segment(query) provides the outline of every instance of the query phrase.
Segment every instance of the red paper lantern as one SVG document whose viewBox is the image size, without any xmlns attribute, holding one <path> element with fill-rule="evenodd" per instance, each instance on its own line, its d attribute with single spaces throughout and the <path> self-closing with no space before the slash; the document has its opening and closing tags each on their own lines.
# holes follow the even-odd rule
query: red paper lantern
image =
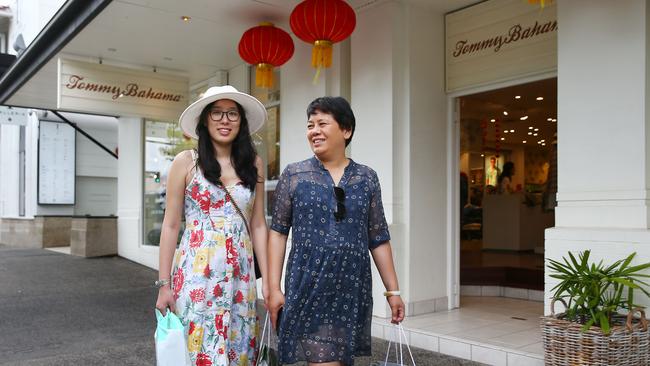
<svg viewBox="0 0 650 366">
<path fill-rule="evenodd" d="M 273 67 L 279 67 L 288 61 L 294 53 L 294 45 L 291 36 L 283 30 L 275 27 L 272 23 L 265 22 L 257 26 L 249 29 L 243 34 L 238 47 L 239 53 L 242 59 L 248 63 L 256 66 L 256 86 L 263 87 L 273 87 Z"/>
<path fill-rule="evenodd" d="M 344 0 L 305 0 L 295 7 L 290 16 L 290 26 L 295 35 L 305 42 L 313 44 L 312 55 L 312 66 L 319 71 L 321 67 L 330 67 L 332 62 L 332 45 L 345 39 L 350 36 L 356 25 L 356 16 L 353 9 Z"/>
</svg>

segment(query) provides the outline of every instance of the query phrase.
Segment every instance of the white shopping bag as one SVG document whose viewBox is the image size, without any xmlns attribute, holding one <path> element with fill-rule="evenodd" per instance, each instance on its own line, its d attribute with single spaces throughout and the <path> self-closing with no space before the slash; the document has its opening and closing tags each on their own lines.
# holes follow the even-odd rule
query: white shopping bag
<svg viewBox="0 0 650 366">
<path fill-rule="evenodd" d="M 185 330 L 179 318 L 168 308 L 165 317 L 156 309 L 157 326 L 154 338 L 155 342 L 157 366 L 190 366 L 191 363 L 187 347 L 187 343 L 185 335 Z"/>
<path fill-rule="evenodd" d="M 395 346 L 395 354 L 396 362 L 389 362 L 389 358 L 392 342 L 393 344 L 393 339 L 389 339 L 388 347 L 384 362 L 375 362 L 371 365 L 376 366 L 405 366 L 404 361 L 403 346 L 406 346 L 411 359 L 412 365 L 416 366 L 410 347 L 407 341 L 406 335 L 401 322 L 393 327 L 396 333 Z"/>
<path fill-rule="evenodd" d="M 272 328 L 270 320 L 268 311 L 267 311 L 262 334 L 260 338 L 261 343 L 260 346 L 257 363 L 256 362 L 257 366 L 280 366 L 279 362 L 278 355 L 275 349 L 271 348 L 271 338 Z M 265 334 L 268 336 L 265 338 Z"/>
</svg>

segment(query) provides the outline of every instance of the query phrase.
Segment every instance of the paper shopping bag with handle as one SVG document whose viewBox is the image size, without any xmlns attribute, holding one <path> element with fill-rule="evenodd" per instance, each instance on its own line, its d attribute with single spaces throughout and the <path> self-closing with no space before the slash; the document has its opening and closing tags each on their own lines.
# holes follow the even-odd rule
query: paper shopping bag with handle
<svg viewBox="0 0 650 366">
<path fill-rule="evenodd" d="M 261 340 L 261 344 L 258 357 L 257 366 L 280 366 L 277 351 L 271 347 L 271 338 L 272 328 L 268 312 L 267 312 L 262 334 L 260 338 Z"/>
<path fill-rule="evenodd" d="M 191 363 L 187 347 L 185 333 L 185 329 L 179 318 L 169 309 L 164 317 L 159 310 L 155 309 L 157 321 L 157 327 L 155 333 L 155 342 L 157 366 L 189 366 Z"/>
<path fill-rule="evenodd" d="M 371 366 L 407 366 L 404 362 L 404 347 L 408 352 L 413 366 L 416 366 L 410 347 L 407 341 L 406 335 L 402 325 L 398 324 L 393 326 L 396 335 L 393 340 L 390 336 L 389 338 L 388 347 L 386 355 L 384 361 L 373 362 Z M 389 358 L 391 351 L 391 347 L 394 342 L 395 348 L 395 362 L 389 362 Z"/>
</svg>

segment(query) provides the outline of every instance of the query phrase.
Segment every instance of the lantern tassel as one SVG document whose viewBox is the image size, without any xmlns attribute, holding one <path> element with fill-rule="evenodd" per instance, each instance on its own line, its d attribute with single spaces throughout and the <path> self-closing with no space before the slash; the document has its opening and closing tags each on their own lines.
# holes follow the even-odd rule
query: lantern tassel
<svg viewBox="0 0 650 366">
<path fill-rule="evenodd" d="M 316 68 L 316 73 L 313 80 L 313 83 L 316 84 L 320 75 L 321 68 L 329 68 L 332 63 L 332 55 L 333 51 L 332 42 L 325 40 L 316 40 L 312 49 L 312 67 Z"/>
<path fill-rule="evenodd" d="M 273 66 L 265 63 L 261 63 L 256 66 L 256 86 L 264 88 L 272 88 L 274 83 Z"/>
</svg>

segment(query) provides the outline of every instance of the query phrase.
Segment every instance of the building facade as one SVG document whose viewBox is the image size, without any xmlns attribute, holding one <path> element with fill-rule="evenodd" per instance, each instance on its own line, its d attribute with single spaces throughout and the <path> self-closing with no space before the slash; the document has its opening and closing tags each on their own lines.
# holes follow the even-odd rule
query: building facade
<svg viewBox="0 0 650 366">
<path fill-rule="evenodd" d="M 597 258 L 620 258 L 636 251 L 638 263 L 650 260 L 650 220 L 647 194 L 650 183 L 650 133 L 648 129 L 648 31 L 650 4 L 642 0 L 624 2 L 560 0 L 541 9 L 520 0 L 462 1 L 453 5 L 444 1 L 350 1 L 357 13 L 357 27 L 349 39 L 335 46 L 333 66 L 322 74 L 318 83 L 312 83 L 311 46 L 295 38 L 295 55 L 279 70 L 279 95 L 269 97 L 267 108 L 276 108 L 279 151 L 269 152 L 274 138 L 261 137 L 267 161 L 279 155 L 278 169 L 312 155 L 305 140 L 305 109 L 311 100 L 322 95 L 342 95 L 350 100 L 358 122 L 349 153 L 353 159 L 378 171 L 402 292 L 411 316 L 459 307 L 461 234 L 459 194 L 461 163 L 460 101 L 466 96 L 547 79 L 557 79 L 557 115 L 548 117 L 557 121 L 557 193 L 553 227 L 546 230 L 542 250 L 546 258 L 560 258 L 570 251 L 591 249 Z M 147 192 L 156 192 L 157 169 L 148 169 L 147 147 L 166 142 L 155 122 L 175 123 L 176 106 L 163 115 L 163 105 L 153 108 L 145 103 L 128 110 L 117 97 L 110 110 L 83 102 L 65 104 L 61 100 L 61 60 L 71 60 L 103 70 L 102 80 L 118 79 L 127 70 L 144 79 L 165 75 L 185 83 L 184 106 L 208 86 L 228 83 L 251 93 L 251 69 L 238 58 L 235 45 L 243 31 L 267 19 L 288 31 L 288 15 L 297 1 L 239 5 L 219 1 L 205 7 L 166 1 L 153 5 L 147 2 L 94 1 L 84 9 L 92 17 L 68 39 L 58 39 L 60 50 L 34 49 L 50 56 L 45 60 L 31 60 L 36 67 L 21 64 L 21 58 L 0 80 L 1 104 L 78 113 L 109 114 L 117 119 L 116 203 L 118 255 L 154 268 L 158 267 L 158 247 L 146 237 L 155 228 L 147 226 Z M 6 132 L 2 126 L 2 171 L 14 162 L 4 153 L 17 139 L 16 132 Z M 66 8 L 80 3 L 68 0 L 51 24 L 63 23 Z M 16 183 L 3 183 L 3 197 L 16 195 Z M 378 317 L 388 315 L 386 304 L 376 301 L 374 312 Z M 374 273 L 374 295 L 381 299 L 381 280 Z M 554 282 L 546 274 L 544 299 L 548 299 Z M 15 76 L 21 66 L 30 71 L 24 81 Z M 29 47 L 39 46 L 38 37 L 49 37 L 46 28 Z M 5 207 L 2 220 L 17 209 Z M 20 148 L 12 147 L 13 157 Z"/>
</svg>

